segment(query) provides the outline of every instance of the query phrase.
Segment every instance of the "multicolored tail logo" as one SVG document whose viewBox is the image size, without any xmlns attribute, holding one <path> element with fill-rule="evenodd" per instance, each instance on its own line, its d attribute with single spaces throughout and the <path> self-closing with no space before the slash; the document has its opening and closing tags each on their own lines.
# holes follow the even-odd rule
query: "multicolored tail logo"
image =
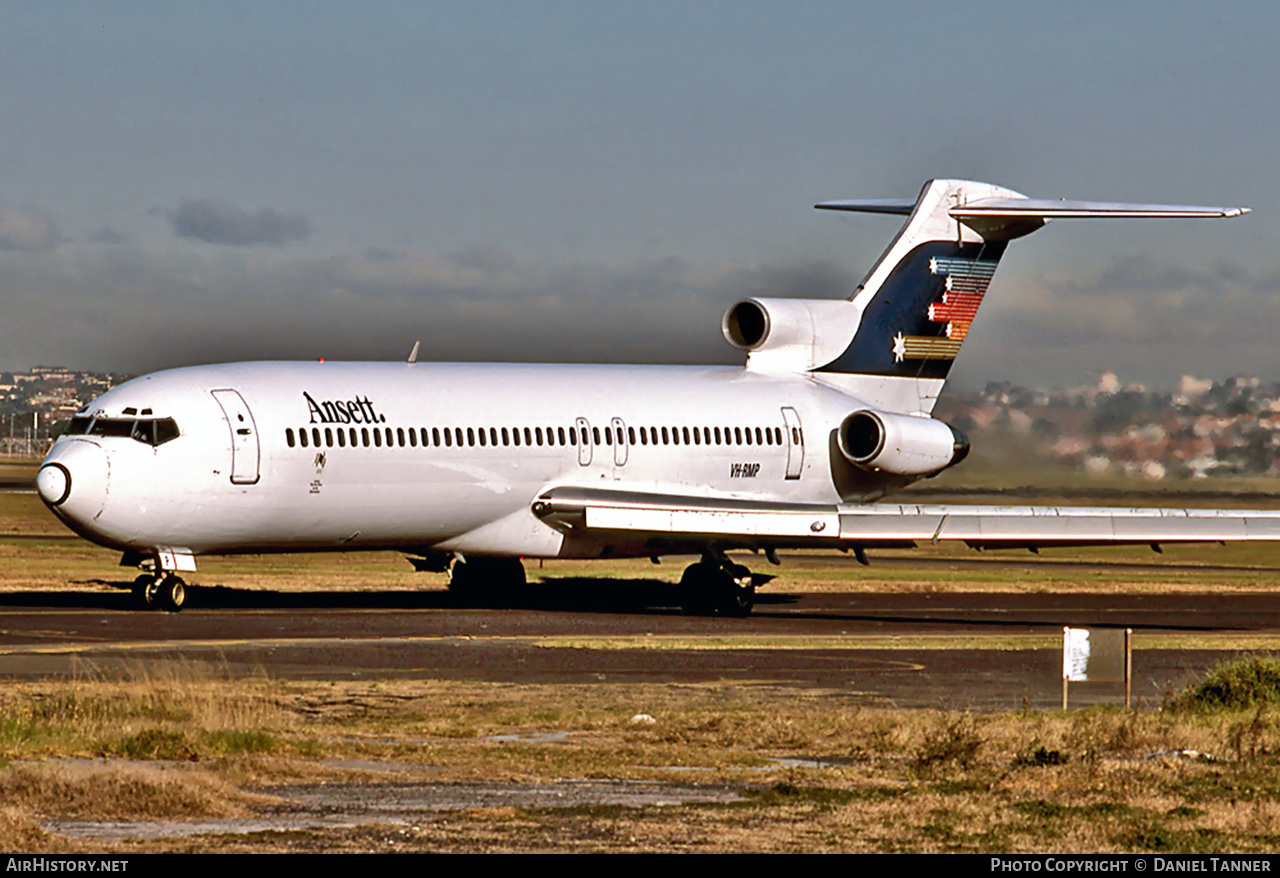
<svg viewBox="0 0 1280 878">
<path fill-rule="evenodd" d="M 990 284 L 1004 249 L 1004 242 L 974 244 L 932 241 L 917 246 L 900 261 L 865 307 L 857 333 L 843 354 L 818 371 L 928 378 L 945 378 L 958 354 Z"/>
<path fill-rule="evenodd" d="M 955 359 L 972 323 L 998 265 L 996 261 L 935 257 L 929 261 L 932 274 L 946 277 L 945 288 L 940 301 L 930 304 L 927 312 L 929 321 L 945 324 L 944 337 L 898 334 L 893 341 L 893 351 L 896 363 L 906 360 Z"/>
</svg>

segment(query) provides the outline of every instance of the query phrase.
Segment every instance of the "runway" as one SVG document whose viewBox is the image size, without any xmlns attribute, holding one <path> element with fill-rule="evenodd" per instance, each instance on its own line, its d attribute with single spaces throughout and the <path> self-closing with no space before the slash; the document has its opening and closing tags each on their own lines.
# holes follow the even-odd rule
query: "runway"
<svg viewBox="0 0 1280 878">
<path fill-rule="evenodd" d="M 668 582 L 562 579 L 532 590 L 525 608 L 485 609 L 458 607 L 445 591 L 273 593 L 192 586 L 187 609 L 178 614 L 137 611 L 128 593 L 99 585 L 61 593 L 0 593 L 0 678 L 19 680 L 122 673 L 156 662 L 207 663 L 230 675 L 266 674 L 279 679 L 330 680 L 412 678 L 563 684 L 635 683 L 768 685 L 820 691 L 868 706 L 933 707 L 986 710 L 1053 707 L 1061 701 L 1061 630 L 1064 625 L 1134 628 L 1134 692 L 1148 707 L 1236 651 L 1280 646 L 1280 596 L 1265 594 L 997 594 L 864 593 L 763 595 L 755 613 L 747 618 L 689 617 L 675 610 Z M 1089 684 L 1073 687 L 1073 703 L 1116 700 L 1117 686 Z"/>
</svg>

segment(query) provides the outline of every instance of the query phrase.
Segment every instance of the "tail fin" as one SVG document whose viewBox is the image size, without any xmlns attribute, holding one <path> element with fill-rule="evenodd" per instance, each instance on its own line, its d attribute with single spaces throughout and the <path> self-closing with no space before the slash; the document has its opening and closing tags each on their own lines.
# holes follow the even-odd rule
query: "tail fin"
<svg viewBox="0 0 1280 878">
<path fill-rule="evenodd" d="M 886 199 L 824 202 L 815 206 L 821 209 L 908 215 L 906 224 L 849 299 L 857 312 L 856 329 L 841 353 L 811 370 L 832 377 L 842 374 L 921 379 L 932 379 L 937 388 L 922 395 L 935 398 L 978 311 L 1008 241 L 1040 229 L 1050 218 L 1071 217 L 1225 217 L 1248 212 L 1247 208 L 1196 207 L 1030 199 L 1014 191 L 984 183 L 956 180 L 933 180 L 926 183 L 915 202 Z"/>
</svg>

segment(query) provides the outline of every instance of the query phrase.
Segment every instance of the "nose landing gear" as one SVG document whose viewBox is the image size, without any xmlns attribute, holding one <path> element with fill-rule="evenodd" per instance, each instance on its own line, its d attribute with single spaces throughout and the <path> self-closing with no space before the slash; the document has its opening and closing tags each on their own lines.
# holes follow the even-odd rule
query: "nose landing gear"
<svg viewBox="0 0 1280 878">
<path fill-rule="evenodd" d="M 134 580 L 133 593 L 138 602 L 146 609 L 160 609 L 170 612 L 179 612 L 186 602 L 185 582 L 173 572 L 158 571 L 153 574 L 143 574 Z"/>
</svg>

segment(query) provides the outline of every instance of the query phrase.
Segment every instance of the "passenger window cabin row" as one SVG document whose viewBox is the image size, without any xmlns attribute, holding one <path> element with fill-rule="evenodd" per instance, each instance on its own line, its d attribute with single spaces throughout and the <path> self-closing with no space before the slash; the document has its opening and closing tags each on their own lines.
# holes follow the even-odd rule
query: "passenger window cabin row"
<svg viewBox="0 0 1280 878">
<path fill-rule="evenodd" d="M 580 437 L 587 444 L 612 446 L 615 441 L 614 428 L 591 427 L 589 436 L 578 437 L 578 427 L 468 428 L 456 427 L 411 428 L 397 427 L 312 427 L 286 428 L 285 436 L 288 447 L 461 447 L 578 446 Z M 782 427 L 627 427 L 625 437 L 620 434 L 615 438 L 632 446 L 663 445 L 751 446 L 784 444 L 784 435 Z M 791 427 L 793 444 L 799 445 L 802 441 L 799 428 Z"/>
</svg>

